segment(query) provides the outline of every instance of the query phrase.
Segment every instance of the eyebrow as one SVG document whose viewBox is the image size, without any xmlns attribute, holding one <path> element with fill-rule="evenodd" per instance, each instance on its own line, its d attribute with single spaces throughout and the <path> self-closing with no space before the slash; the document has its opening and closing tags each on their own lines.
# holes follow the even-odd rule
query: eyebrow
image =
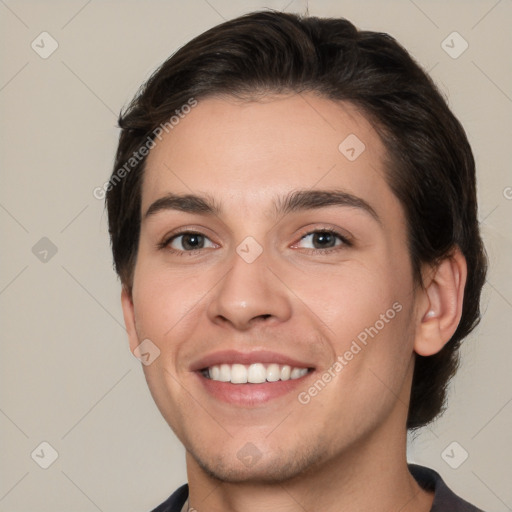
<svg viewBox="0 0 512 512">
<path fill-rule="evenodd" d="M 379 216 L 369 203 L 361 198 L 342 190 L 297 190 L 276 198 L 272 205 L 273 214 L 277 217 L 300 211 L 335 206 L 357 208 L 373 217 L 377 222 L 381 223 Z M 209 193 L 203 196 L 191 194 L 179 195 L 171 192 L 151 203 L 144 216 L 144 219 L 163 211 L 174 210 L 188 213 L 218 216 L 222 214 L 222 208 Z"/>
</svg>

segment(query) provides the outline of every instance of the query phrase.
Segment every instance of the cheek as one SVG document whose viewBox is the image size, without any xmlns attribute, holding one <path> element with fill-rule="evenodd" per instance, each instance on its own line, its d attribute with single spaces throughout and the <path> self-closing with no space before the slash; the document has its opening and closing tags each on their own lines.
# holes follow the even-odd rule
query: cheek
<svg viewBox="0 0 512 512">
<path fill-rule="evenodd" d="M 403 270 L 408 268 L 407 259 L 389 256 L 378 261 L 350 261 L 306 277 L 306 273 L 297 274 L 294 285 L 297 294 L 314 314 L 309 316 L 316 319 L 316 324 L 321 327 L 323 323 L 329 328 L 325 331 L 329 342 L 333 360 L 342 357 L 343 369 L 322 400 L 338 402 L 338 396 L 344 396 L 345 404 L 358 411 L 367 410 L 363 403 L 380 404 L 383 408 L 390 407 L 401 390 L 411 357 L 413 340 L 412 303 L 412 278 Z M 333 414 L 337 414 L 338 408 L 333 408 Z"/>
<path fill-rule="evenodd" d="M 153 263 L 140 264 L 135 273 L 133 293 L 136 319 L 139 336 L 155 337 L 161 339 L 169 337 L 182 321 L 189 322 L 193 318 L 210 286 L 207 273 L 202 273 L 200 279 L 196 272 L 193 276 L 186 269 L 180 272 L 172 271 L 168 268 L 162 268 Z"/>
<path fill-rule="evenodd" d="M 399 301 L 408 285 L 393 278 L 393 273 L 388 270 L 384 272 L 381 267 L 363 264 L 355 261 L 351 261 L 310 273 L 298 273 L 293 277 L 294 291 L 307 307 L 323 323 L 328 327 L 330 332 L 329 336 L 337 340 L 336 344 L 341 346 L 335 348 L 342 349 L 345 343 L 358 335 L 362 331 L 380 321 L 380 316 L 390 310 L 395 302 Z M 388 316 L 394 318 L 396 312 L 392 310 Z"/>
</svg>

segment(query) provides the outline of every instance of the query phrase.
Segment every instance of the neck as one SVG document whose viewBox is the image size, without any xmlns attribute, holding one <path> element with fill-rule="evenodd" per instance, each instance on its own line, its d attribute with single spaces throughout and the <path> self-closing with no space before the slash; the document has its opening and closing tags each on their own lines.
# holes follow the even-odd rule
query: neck
<svg viewBox="0 0 512 512">
<path fill-rule="evenodd" d="M 358 512 L 362 510 L 414 512 L 430 512 L 434 495 L 423 490 L 408 471 L 406 456 L 406 430 L 397 431 L 395 422 L 389 422 L 347 451 L 328 460 L 317 463 L 304 472 L 287 481 L 269 485 L 247 481 L 234 483 L 224 482 L 207 475 L 187 451 L 187 467 L 189 486 L 189 506 L 199 512 L 262 512 L 278 510 L 282 512 L 302 512 L 306 510 L 321 510 L 325 512 Z"/>
</svg>

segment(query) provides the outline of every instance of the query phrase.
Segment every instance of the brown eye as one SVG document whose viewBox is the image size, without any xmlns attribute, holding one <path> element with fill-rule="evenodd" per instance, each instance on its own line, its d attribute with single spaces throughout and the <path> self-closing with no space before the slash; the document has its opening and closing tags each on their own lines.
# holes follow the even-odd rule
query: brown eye
<svg viewBox="0 0 512 512">
<path fill-rule="evenodd" d="M 319 248 L 334 247 L 336 244 L 336 237 L 332 233 L 326 232 L 318 232 L 313 234 L 312 242 L 315 248 Z"/>
<path fill-rule="evenodd" d="M 176 251 L 191 251 L 201 249 L 208 247 L 215 247 L 214 245 L 206 236 L 199 233 L 188 232 L 175 235 L 170 239 L 166 242 L 166 246 Z"/>
<path fill-rule="evenodd" d="M 344 236 L 334 231 L 328 230 L 318 230 L 305 234 L 299 243 L 303 243 L 302 248 L 315 250 L 330 249 L 344 245 L 350 245 Z"/>
</svg>

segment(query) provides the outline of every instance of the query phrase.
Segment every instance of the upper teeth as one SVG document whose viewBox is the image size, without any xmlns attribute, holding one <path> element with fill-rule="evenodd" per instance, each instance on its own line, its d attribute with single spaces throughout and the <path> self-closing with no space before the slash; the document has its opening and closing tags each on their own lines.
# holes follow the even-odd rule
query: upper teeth
<svg viewBox="0 0 512 512">
<path fill-rule="evenodd" d="M 288 365 L 269 364 L 265 365 L 261 363 L 255 363 L 250 365 L 234 364 L 227 364 L 215 365 L 207 369 L 207 376 L 213 380 L 223 382 L 229 382 L 237 384 L 246 383 L 262 383 L 266 381 L 273 382 L 280 380 L 284 381 L 299 378 L 307 374 L 308 368 L 293 368 Z"/>
</svg>

